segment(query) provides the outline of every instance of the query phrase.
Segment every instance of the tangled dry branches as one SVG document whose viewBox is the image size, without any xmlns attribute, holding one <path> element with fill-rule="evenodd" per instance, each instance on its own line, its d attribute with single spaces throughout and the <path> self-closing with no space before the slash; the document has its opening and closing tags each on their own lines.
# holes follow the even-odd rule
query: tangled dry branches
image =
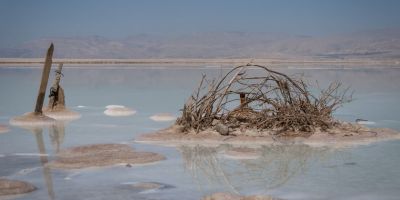
<svg viewBox="0 0 400 200">
<path fill-rule="evenodd" d="M 217 124 L 222 124 L 230 129 L 241 128 L 254 128 L 258 130 L 269 130 L 273 131 L 278 135 L 283 135 L 290 132 L 306 134 L 313 133 L 316 129 L 325 130 L 332 128 L 337 123 L 332 116 L 332 112 L 343 104 L 347 102 L 351 101 L 351 94 L 348 94 L 348 88 L 342 90 L 342 84 L 338 82 L 334 82 L 326 89 L 322 90 L 316 95 L 310 92 L 309 85 L 300 78 L 290 77 L 287 75 L 260 65 L 251 65 L 249 64 L 236 67 L 231 70 L 219 80 L 208 80 L 204 74 L 198 87 L 185 104 L 182 110 L 182 116 L 178 119 L 176 123 L 182 126 L 184 131 L 194 130 L 197 132 L 213 127 Z M 257 76 L 249 76 L 245 70 L 251 67 L 260 69 L 263 73 L 257 73 Z"/>
</svg>

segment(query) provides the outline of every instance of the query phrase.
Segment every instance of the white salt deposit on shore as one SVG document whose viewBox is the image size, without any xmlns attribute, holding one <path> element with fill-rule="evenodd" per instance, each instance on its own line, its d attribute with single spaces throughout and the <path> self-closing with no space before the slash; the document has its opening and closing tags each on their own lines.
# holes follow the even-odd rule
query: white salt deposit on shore
<svg viewBox="0 0 400 200">
<path fill-rule="evenodd" d="M 172 121 L 176 120 L 176 117 L 169 113 L 157 113 L 159 114 L 152 115 L 150 118 L 151 120 L 159 122 L 168 121 Z"/>
</svg>

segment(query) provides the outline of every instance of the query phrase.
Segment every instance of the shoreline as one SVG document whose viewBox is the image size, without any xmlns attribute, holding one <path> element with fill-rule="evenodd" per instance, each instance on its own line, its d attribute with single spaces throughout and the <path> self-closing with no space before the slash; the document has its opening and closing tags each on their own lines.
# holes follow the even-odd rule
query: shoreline
<svg viewBox="0 0 400 200">
<path fill-rule="evenodd" d="M 187 58 L 165 59 L 59 59 L 53 59 L 53 64 L 63 63 L 69 65 L 183 65 L 187 66 L 206 65 L 243 65 L 250 62 L 254 63 L 274 65 L 287 64 L 305 64 L 309 65 L 316 64 L 343 65 L 353 65 L 357 66 L 362 65 L 395 65 L 400 67 L 400 60 L 379 60 L 357 59 L 334 60 L 326 59 L 304 59 L 266 58 L 255 59 L 249 58 L 240 58 L 202 59 Z M 23 66 L 27 65 L 32 66 L 36 65 L 41 66 L 44 62 L 44 58 L 0 58 L 0 67 L 3 67 L 4 65 Z"/>
</svg>

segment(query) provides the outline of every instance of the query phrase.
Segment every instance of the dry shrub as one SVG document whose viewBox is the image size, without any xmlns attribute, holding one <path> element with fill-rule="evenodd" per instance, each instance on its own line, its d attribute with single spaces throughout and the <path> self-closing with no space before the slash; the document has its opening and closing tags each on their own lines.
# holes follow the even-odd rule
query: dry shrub
<svg viewBox="0 0 400 200">
<path fill-rule="evenodd" d="M 328 88 L 321 90 L 317 95 L 310 92 L 310 85 L 306 83 L 303 79 L 295 77 L 291 77 L 283 73 L 272 70 L 264 66 L 249 64 L 235 67 L 224 76 L 219 79 L 208 80 L 204 74 L 198 87 L 185 104 L 182 110 L 182 116 L 177 119 L 176 123 L 182 126 L 185 132 L 193 130 L 197 132 L 213 127 L 217 123 L 221 123 L 232 129 L 240 127 L 251 128 L 255 128 L 259 130 L 271 130 L 280 135 L 284 135 L 288 133 L 300 133 L 304 135 L 313 133 L 316 129 L 325 130 L 334 127 L 337 123 L 332 116 L 333 111 L 345 103 L 351 101 L 352 95 L 348 93 L 348 88 L 343 88 L 341 83 L 337 82 L 331 83 Z M 263 73 L 257 73 L 257 77 L 248 75 L 247 71 L 250 67 L 260 69 Z"/>
</svg>

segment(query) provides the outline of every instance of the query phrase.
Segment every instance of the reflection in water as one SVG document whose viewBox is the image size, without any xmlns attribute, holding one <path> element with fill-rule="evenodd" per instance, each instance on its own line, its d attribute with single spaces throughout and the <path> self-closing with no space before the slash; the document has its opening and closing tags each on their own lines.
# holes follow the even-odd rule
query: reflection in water
<svg viewBox="0 0 400 200">
<path fill-rule="evenodd" d="M 42 166 L 43 170 L 43 174 L 44 180 L 46 185 L 49 198 L 49 199 L 53 200 L 55 199 L 55 195 L 53 185 L 52 173 L 50 168 L 46 165 L 48 162 L 48 158 L 43 137 L 43 128 L 41 127 L 29 127 L 28 130 L 32 132 L 35 136 L 37 145 L 40 155 L 40 159 Z M 56 123 L 50 127 L 49 128 L 50 138 L 53 145 L 53 148 L 55 148 L 55 152 L 59 152 L 61 144 L 62 144 L 64 138 L 65 132 L 65 122 L 63 121 L 56 121 Z"/>
<path fill-rule="evenodd" d="M 42 164 L 43 170 L 43 174 L 46 185 L 48 192 L 49 198 L 52 200 L 56 199 L 55 198 L 55 194 L 54 194 L 52 177 L 51 170 L 48 166 L 47 168 L 46 165 L 48 162 L 48 156 L 46 156 L 46 151 L 44 142 L 43 137 L 43 128 L 37 128 L 33 129 L 33 131 L 34 135 L 35 133 L 37 145 L 39 150 L 40 155 L 41 153 L 40 159 Z"/>
<path fill-rule="evenodd" d="M 60 149 L 60 146 L 63 142 L 65 134 L 65 122 L 63 121 L 56 121 L 56 123 L 51 126 L 49 130 L 49 133 L 52 144 L 54 149 L 56 153 L 59 153 Z"/>
<path fill-rule="evenodd" d="M 292 178 L 305 172 L 310 164 L 315 161 L 328 158 L 336 152 L 328 148 L 314 148 L 307 145 L 277 145 L 263 146 L 255 148 L 251 148 L 251 155 L 253 159 L 228 159 L 224 154 L 240 148 L 235 148 L 230 145 L 221 145 L 217 147 L 198 146 L 183 146 L 179 148 L 182 154 L 185 169 L 189 171 L 201 187 L 207 183 L 212 183 L 226 187 L 232 192 L 239 193 L 244 189 L 257 189 L 266 190 L 279 187 L 285 184 Z M 254 153 L 260 155 L 254 158 Z"/>
</svg>

